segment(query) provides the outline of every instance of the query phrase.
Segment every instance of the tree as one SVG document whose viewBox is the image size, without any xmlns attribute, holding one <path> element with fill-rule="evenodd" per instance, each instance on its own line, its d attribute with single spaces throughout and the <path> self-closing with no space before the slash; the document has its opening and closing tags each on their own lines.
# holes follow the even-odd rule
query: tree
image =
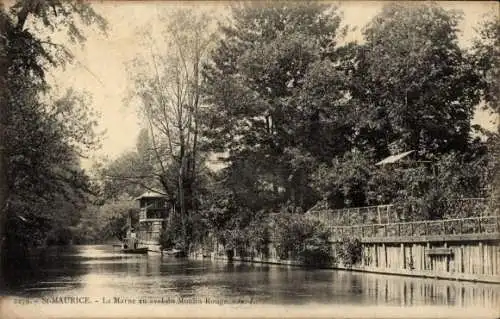
<svg viewBox="0 0 500 319">
<path fill-rule="evenodd" d="M 156 191 L 162 187 L 158 180 L 161 178 L 168 180 L 165 176 L 159 175 L 155 172 L 152 149 L 147 129 L 142 129 L 137 137 L 136 150 L 123 153 L 100 169 L 98 174 L 103 183 L 102 186 L 102 196 L 104 200 L 116 200 L 126 198 L 128 199 L 136 197 L 143 193 L 145 189 L 152 191 Z M 167 185 L 173 185 L 170 180 Z M 175 180 L 173 184 L 175 187 Z"/>
<path fill-rule="evenodd" d="M 130 73 L 133 81 L 133 87 L 131 95 L 135 97 L 148 129 L 153 153 L 153 166 L 164 191 L 177 199 L 185 240 L 187 237 L 188 221 L 190 212 L 197 209 L 196 194 L 199 174 L 204 169 L 203 162 L 205 155 L 200 152 L 201 91 L 200 86 L 201 82 L 200 69 L 213 38 L 210 28 L 211 20 L 209 16 L 185 10 L 180 10 L 163 15 L 159 22 L 161 39 L 169 48 L 162 52 L 158 48 L 160 44 L 151 37 L 146 37 L 148 45 L 151 49 L 148 56 L 137 58 L 134 62 L 134 67 Z M 174 188 L 168 181 L 169 175 L 174 170 L 177 183 Z"/>
<path fill-rule="evenodd" d="M 367 206 L 368 184 L 372 174 L 372 169 L 369 167 L 374 164 L 360 152 L 356 150 L 346 153 L 342 157 L 336 158 L 328 165 L 326 164 L 320 165 L 318 169 L 314 172 L 312 186 L 329 202 L 329 206 L 334 208 Z"/>
<path fill-rule="evenodd" d="M 458 45 L 457 33 L 460 16 L 458 12 L 445 10 L 436 4 L 388 4 L 368 25 L 364 30 L 366 42 L 359 50 L 352 85 L 352 95 L 358 106 L 358 114 L 365 114 L 362 121 L 358 121 L 356 140 L 359 147 L 382 150 L 379 154 L 379 158 L 395 153 L 415 149 L 421 157 L 429 159 L 433 156 L 454 150 L 459 152 L 466 151 L 470 142 L 471 121 L 475 107 L 479 103 L 478 77 L 469 57 Z"/>
<path fill-rule="evenodd" d="M 101 237 L 104 239 L 117 239 L 122 242 L 126 237 L 128 218 L 138 219 L 138 209 L 135 207 L 133 202 L 126 200 L 121 201 L 116 201 L 105 204 L 99 208 L 99 214 L 103 225 L 101 233 Z"/>
<path fill-rule="evenodd" d="M 480 76 L 482 98 L 485 103 L 487 108 L 499 119 L 500 115 L 500 91 L 498 81 L 500 74 L 500 24 L 497 13 L 486 18 L 484 22 L 481 24 L 473 44 L 472 53 L 475 58 L 475 68 L 478 72 Z M 500 140 L 498 134 L 500 134 L 500 122 L 499 120 L 496 134 L 491 134 L 489 141 L 490 151 L 493 157 L 498 159 L 500 155 Z M 495 174 L 492 182 L 493 196 L 497 202 L 497 209 L 500 202 L 500 168 L 497 161 L 494 169 Z"/>
<path fill-rule="evenodd" d="M 348 142 L 345 137 L 350 128 L 344 122 L 346 103 L 342 98 L 346 97 L 345 50 L 338 49 L 337 38 L 343 34 L 340 28 L 340 18 L 336 9 L 316 2 L 295 3 L 276 2 L 268 6 L 249 4 L 233 7 L 230 25 L 221 27 L 222 37 L 204 68 L 206 101 L 209 106 L 205 115 L 206 135 L 214 150 L 227 152 L 232 172 L 229 176 L 248 176 L 249 191 L 272 197 L 264 199 L 260 208 L 275 208 L 291 199 L 296 206 L 309 206 L 308 185 L 308 173 L 315 160 L 323 161 L 335 154 L 345 152 Z"/>
<path fill-rule="evenodd" d="M 475 58 L 475 68 L 479 72 L 482 85 L 482 96 L 487 105 L 490 109 L 500 115 L 500 101 L 499 103 L 500 93 L 498 83 L 500 64 L 500 23 L 498 19 L 498 15 L 491 15 L 484 20 L 481 24 L 474 42 L 472 50 L 473 55 Z"/>
<path fill-rule="evenodd" d="M 6 131 L 6 147 L 8 156 L 7 183 L 9 191 L 6 222 L 5 247 L 9 257 L 17 258 L 17 253 L 22 254 L 25 249 L 45 243 L 49 235 L 56 242 L 67 242 L 71 239 L 65 234 L 66 240 L 59 240 L 64 233 L 70 234 L 72 227 L 76 225 L 80 216 L 79 212 L 84 208 L 90 194 L 94 194 L 95 190 L 85 171 L 80 168 L 80 155 L 94 145 L 96 136 L 91 133 L 95 124 L 89 117 L 87 102 L 73 92 L 69 92 L 59 100 L 43 102 L 39 98 L 39 90 L 31 88 L 23 81 L 11 81 L 11 88 L 19 88 L 17 97 L 9 102 L 9 124 Z"/>
<path fill-rule="evenodd" d="M 62 65 L 72 57 L 70 52 L 64 47 L 36 34 L 26 27 L 31 21 L 35 27 L 54 31 L 66 29 L 69 37 L 75 41 L 83 41 L 84 37 L 79 28 L 81 23 L 88 25 L 95 23 L 105 29 L 105 21 L 91 9 L 88 4 L 78 1 L 40 0 L 13 1 L 8 9 L 2 1 L 0 8 L 0 237 L 0 259 L 4 260 L 6 241 L 17 242 L 6 237 L 27 234 L 14 227 L 20 223 L 26 226 L 26 217 L 15 215 L 21 210 L 15 205 L 24 205 L 22 212 L 32 215 L 34 219 L 30 225 L 43 233 L 48 220 L 40 213 L 54 208 L 46 205 L 48 199 L 43 195 L 55 191 L 67 201 L 69 194 L 78 189 L 85 189 L 85 180 L 82 172 L 77 167 L 77 144 L 86 145 L 88 141 L 82 135 L 82 125 L 87 129 L 93 127 L 92 121 L 85 121 L 74 127 L 70 126 L 86 116 L 86 109 L 80 109 L 72 113 L 71 108 L 78 102 L 71 94 L 52 104 L 40 101 L 40 92 L 47 92 L 48 87 L 44 81 L 46 71 L 52 66 Z M 12 134 L 16 130 L 23 131 L 26 135 Z M 51 177 L 44 183 L 39 183 L 47 176 Z M 5 232 L 6 223 L 11 223 L 8 228 L 9 232 Z M 55 156 L 57 161 L 49 163 Z M 42 189 L 49 184 L 49 190 Z"/>
</svg>

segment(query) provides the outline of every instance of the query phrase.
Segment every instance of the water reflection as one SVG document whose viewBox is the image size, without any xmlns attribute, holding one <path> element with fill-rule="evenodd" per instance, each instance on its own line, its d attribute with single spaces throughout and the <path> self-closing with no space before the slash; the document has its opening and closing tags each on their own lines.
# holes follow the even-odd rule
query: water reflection
<svg viewBox="0 0 500 319">
<path fill-rule="evenodd" d="M 477 306 L 496 310 L 500 305 L 500 286 L 494 285 L 424 279 L 342 271 L 305 269 L 293 267 L 261 264 L 231 263 L 203 260 L 188 260 L 162 257 L 158 255 L 146 256 L 120 254 L 111 247 L 101 246 L 81 246 L 67 249 L 54 249 L 39 257 L 37 267 L 27 270 L 22 268 L 10 275 L 9 295 L 14 295 L 38 297 L 52 295 L 73 295 L 97 297 L 104 296 L 136 297 L 149 296 L 169 298 L 188 297 L 219 299 L 242 298 L 251 298 L 256 302 L 279 305 L 316 303 L 344 305 L 373 305 L 406 306 L 441 305 L 465 307 Z"/>
</svg>

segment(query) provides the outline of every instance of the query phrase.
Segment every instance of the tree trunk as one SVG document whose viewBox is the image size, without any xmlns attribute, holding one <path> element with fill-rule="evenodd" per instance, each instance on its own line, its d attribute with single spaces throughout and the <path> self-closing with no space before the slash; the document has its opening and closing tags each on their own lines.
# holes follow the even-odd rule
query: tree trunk
<svg viewBox="0 0 500 319">
<path fill-rule="evenodd" d="M 6 136 L 6 128 L 8 116 L 8 100 L 9 94 L 7 86 L 8 83 L 7 78 L 9 63 L 5 38 L 7 35 L 7 31 L 10 26 L 8 19 L 4 14 L 4 9 L 0 6 L 0 36 L 3 36 L 0 39 L 0 269 L 1 271 L 5 255 L 5 240 L 6 236 L 5 231 L 5 226 L 7 219 L 7 209 L 6 209 L 8 194 L 7 171 Z M 3 276 L 0 272 L 0 290 L 4 288 Z"/>
<path fill-rule="evenodd" d="M 186 213 L 184 193 L 184 170 L 185 156 L 181 155 L 181 160 L 178 177 L 178 185 L 179 199 L 180 213 L 182 229 L 182 239 L 184 248 L 188 247 L 187 246 L 187 241 L 186 218 Z M 181 154 L 183 154 L 184 153 L 181 149 Z"/>
<path fill-rule="evenodd" d="M 197 167 L 196 163 L 197 155 L 198 143 L 199 105 L 200 92 L 199 83 L 199 75 L 200 51 L 198 45 L 197 41 L 195 50 L 196 54 L 195 60 L 193 64 L 194 84 L 193 90 L 194 92 L 194 100 L 192 109 L 194 122 L 193 133 L 193 138 L 190 165 L 188 172 L 189 180 L 189 187 L 191 202 L 191 208 L 195 214 L 197 211 L 197 207 L 195 193 L 195 184 L 197 172 L 196 171 Z"/>
</svg>

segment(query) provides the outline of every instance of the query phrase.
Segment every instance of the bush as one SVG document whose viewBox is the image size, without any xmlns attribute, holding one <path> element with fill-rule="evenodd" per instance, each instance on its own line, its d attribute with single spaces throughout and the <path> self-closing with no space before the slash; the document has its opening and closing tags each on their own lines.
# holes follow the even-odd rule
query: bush
<svg viewBox="0 0 500 319">
<path fill-rule="evenodd" d="M 337 255 L 339 259 L 344 265 L 344 266 L 349 268 L 361 261 L 362 255 L 362 246 L 360 240 L 356 238 L 343 238 L 340 243 L 337 243 Z"/>
<path fill-rule="evenodd" d="M 302 249 L 299 253 L 300 258 L 301 262 L 307 265 L 322 266 L 330 265 L 334 262 L 332 247 L 329 241 L 329 236 L 324 233 L 319 231 L 313 233 L 311 237 L 306 239 Z"/>
<path fill-rule="evenodd" d="M 281 214 L 275 222 L 275 243 L 278 255 L 282 259 L 298 260 L 307 265 L 323 266 L 330 265 L 333 261 L 333 253 L 331 244 L 329 240 L 330 236 L 329 230 L 325 227 L 323 223 L 317 220 L 312 220 L 307 218 L 300 214 Z"/>
</svg>

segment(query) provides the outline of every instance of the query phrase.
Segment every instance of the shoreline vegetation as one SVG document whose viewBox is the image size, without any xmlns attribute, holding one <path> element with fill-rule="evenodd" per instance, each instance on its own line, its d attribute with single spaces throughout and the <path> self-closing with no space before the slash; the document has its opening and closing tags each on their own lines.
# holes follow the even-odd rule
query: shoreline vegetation
<svg viewBox="0 0 500 319">
<path fill-rule="evenodd" d="M 280 259 L 295 259 L 307 265 L 321 266 L 332 262 L 332 248 L 347 266 L 356 264 L 361 257 L 359 237 L 347 237 L 335 247 L 330 244 L 331 226 L 308 216 L 307 211 L 326 211 L 384 205 L 404 206 L 403 212 L 390 217 L 404 222 L 480 216 L 487 209 L 498 216 L 500 139 L 497 131 L 487 131 L 472 122 L 475 111 L 482 107 L 498 117 L 499 20 L 495 16 L 483 17 L 470 49 L 458 46 L 460 14 L 434 3 L 407 5 L 389 3 L 364 27 L 362 43 L 344 41 L 350 30 L 342 27 L 341 9 L 326 4 L 274 2 L 272 6 L 262 7 L 246 3 L 230 8 L 231 20 L 216 28 L 217 18 L 185 8 L 171 13 L 171 8 L 158 8 L 160 20 L 155 22 L 161 34 L 149 34 L 149 29 L 139 30 L 151 51 L 129 62 L 130 102 L 137 106 L 143 126 L 134 149 L 87 172 L 80 168 L 80 155 L 91 153 L 98 143 L 95 115 L 90 111 L 88 98 L 73 90 L 58 99 L 44 78 L 55 67 L 71 61 L 71 54 L 48 44 L 43 36 L 26 29 L 21 12 L 38 24 L 51 28 L 60 16 L 71 37 L 83 41 L 83 33 L 75 24 L 76 19 L 105 30 L 107 22 L 87 4 L 72 5 L 44 0 L 42 7 L 32 8 L 29 1 L 15 1 L 13 7 L 0 6 L 2 34 L 10 43 L 1 47 L 2 66 L 1 83 L 9 83 L 0 97 L 1 108 L 9 112 L 0 116 L 0 149 L 6 148 L 0 159 L 0 178 L 1 206 L 0 234 L 3 238 L 1 259 L 18 266 L 31 248 L 47 245 L 98 243 L 126 238 L 129 216 L 137 223 L 139 211 L 133 199 L 147 190 L 167 195 L 175 205 L 159 239 L 162 248 L 190 252 L 213 249 L 214 242 L 242 256 L 246 249 L 267 255 L 271 240 Z M 367 212 L 356 214 L 345 212 L 336 216 L 335 226 L 381 223 L 381 217 Z M 448 208 L 448 203 L 480 198 L 491 203 L 489 207 Z M 407 158 L 385 165 L 375 165 L 389 156 L 413 151 Z"/>
</svg>

